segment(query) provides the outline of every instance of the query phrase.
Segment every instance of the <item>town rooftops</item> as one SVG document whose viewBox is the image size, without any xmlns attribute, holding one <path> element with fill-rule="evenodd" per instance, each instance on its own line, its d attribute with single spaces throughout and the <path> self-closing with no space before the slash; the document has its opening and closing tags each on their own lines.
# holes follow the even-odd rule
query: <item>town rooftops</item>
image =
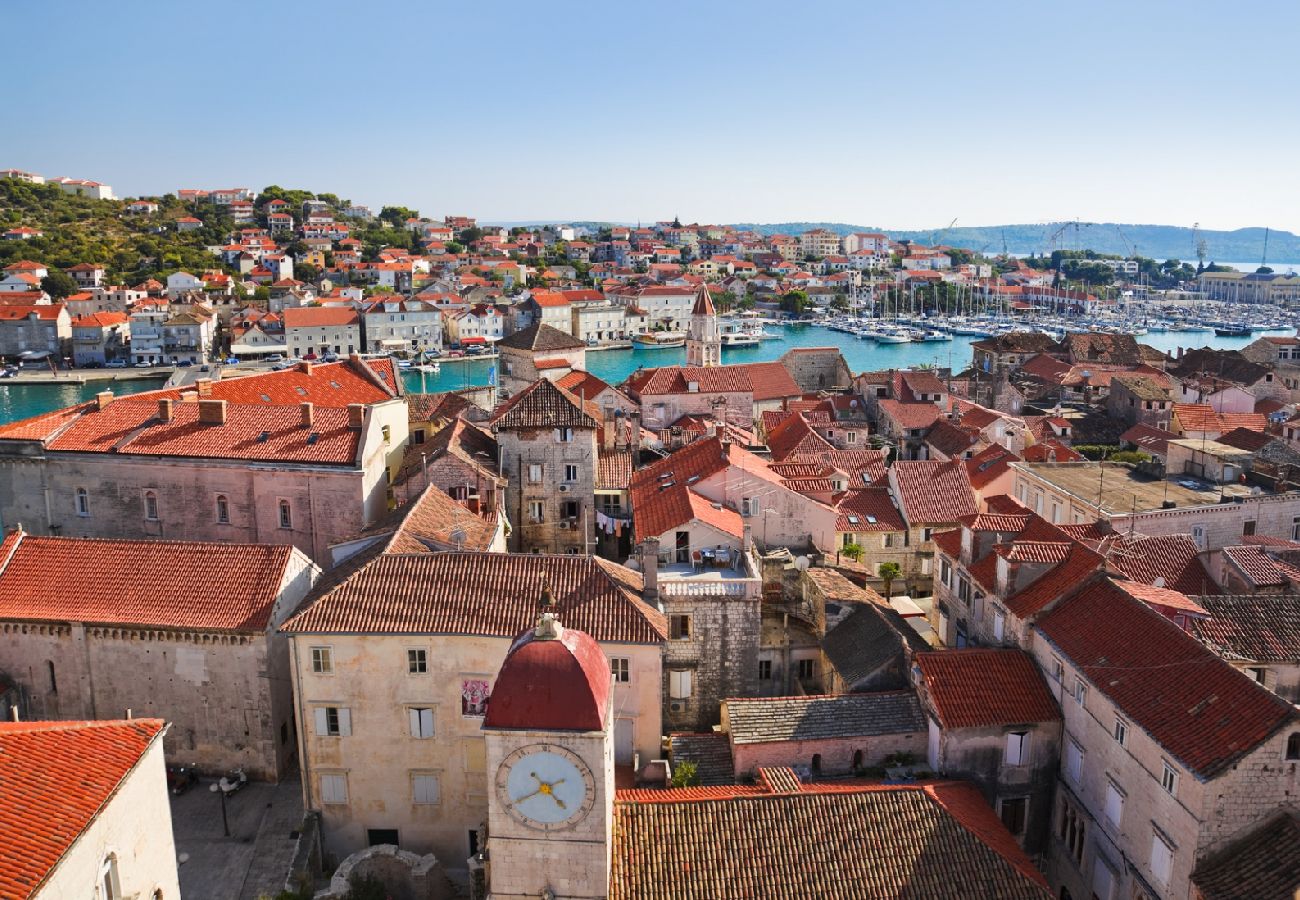
<svg viewBox="0 0 1300 900">
<path fill-rule="evenodd" d="M 1220 486 L 1200 485 L 1184 479 L 1160 479 L 1143 475 L 1125 464 L 1108 462 L 1044 463 L 1019 462 L 1012 465 L 1039 478 L 1083 504 L 1097 507 L 1099 494 L 1101 498 L 1100 508 L 1106 515 L 1126 515 L 1136 511 L 1160 510 L 1167 501 L 1178 507 L 1190 507 L 1219 504 L 1221 496 Z M 1230 494 L 1239 486 L 1227 486 Z"/>
<path fill-rule="evenodd" d="M 1097 579 L 1038 620 L 1041 635 L 1127 717 L 1198 778 L 1211 779 L 1297 717 L 1293 707 L 1226 663 L 1169 620 L 1106 579 Z"/>
<path fill-rule="evenodd" d="M 642 576 L 612 562 L 585 556 L 448 552 L 412 554 L 387 554 L 364 552 L 328 574 L 283 628 L 290 633 L 356 633 L 479 635 L 512 638 L 536 624 L 544 593 L 553 597 L 555 617 L 603 642 L 658 643 L 667 635 L 664 615 L 641 600 Z"/>
<path fill-rule="evenodd" d="M 1200 860 L 1191 875 L 1194 895 L 1201 900 L 1239 900 L 1243 898 L 1293 898 L 1300 881 L 1300 821 L 1293 812 L 1282 812 L 1215 853 Z"/>
<path fill-rule="evenodd" d="M 165 723 L 158 719 L 137 719 L 125 721 L 0 722 L 0 845 L 5 848 L 0 857 L 0 897 L 27 898 L 41 894 L 49 876 L 114 796 L 154 742 L 165 732 Z"/>
<path fill-rule="evenodd" d="M 496 411 L 490 421 L 493 429 L 531 429 L 567 427 L 593 429 L 600 427 L 602 419 L 600 408 L 591 400 L 584 401 L 548 380 L 540 379 L 514 395 Z"/>
<path fill-rule="evenodd" d="M 97 539 L 33 536 L 15 529 L 0 544 L 0 619 L 11 621 L 60 622 L 202 630 L 264 631 L 270 622 L 295 550 L 287 545 Z M 51 589 L 51 573 L 57 573 L 58 589 Z"/>
<path fill-rule="evenodd" d="M 527 328 L 516 332 L 497 342 L 496 346 L 500 348 L 539 352 L 559 352 L 586 348 L 586 344 L 566 333 L 544 323 L 537 323 Z"/>
<path fill-rule="evenodd" d="M 1292 662 L 1300 657 L 1300 596 L 1292 594 L 1260 594 L 1239 596 L 1215 596 L 1198 598 L 1210 617 L 1192 621 L 1192 633 L 1215 652 L 1229 660 L 1257 662 Z"/>
<path fill-rule="evenodd" d="M 897 486 L 896 497 L 905 519 L 912 525 L 942 524 L 955 521 L 977 511 L 976 500 L 964 462 L 960 460 L 943 461 L 931 460 L 898 460 L 889 470 L 891 484 Z"/>
<path fill-rule="evenodd" d="M 610 900 L 705 897 L 721 900 L 762 895 L 799 900 L 821 900 L 828 897 L 941 897 L 960 896 L 1044 900 L 1050 897 L 1045 881 L 974 785 L 955 782 L 897 785 L 853 781 L 801 784 L 791 770 L 764 770 L 760 785 L 623 791 L 616 794 Z"/>
<path fill-rule="evenodd" d="M 728 729 L 733 745 L 875 736 L 926 731 L 925 719 L 916 692 L 910 689 L 856 694 L 729 699 L 725 701 Z"/>
<path fill-rule="evenodd" d="M 1134 536 L 1115 534 L 1106 538 L 1100 549 L 1110 567 L 1122 573 L 1129 579 L 1142 584 L 1168 588 L 1189 595 L 1219 594 L 1219 589 L 1200 560 L 1198 547 L 1190 535 Z"/>
<path fill-rule="evenodd" d="M 361 537 L 381 540 L 387 553 L 413 553 L 449 550 L 489 551 L 499 524 L 495 514 L 480 514 L 471 510 L 434 484 L 425 487 L 413 501 L 398 507 L 362 532 Z"/>
<path fill-rule="evenodd" d="M 1120 436 L 1120 442 L 1132 444 L 1142 450 L 1162 458 L 1166 455 L 1169 441 L 1179 438 L 1177 434 L 1157 427 L 1139 423 L 1131 427 Z"/>
<path fill-rule="evenodd" d="M 1062 713 L 1031 657 L 1018 649 L 963 649 L 918 653 L 915 658 L 932 705 L 943 729 L 976 728 L 1059 721 Z"/>
<path fill-rule="evenodd" d="M 286 307 L 282 312 L 285 328 L 328 327 L 341 327 L 359 324 L 360 318 L 356 310 L 350 307 Z"/>
</svg>

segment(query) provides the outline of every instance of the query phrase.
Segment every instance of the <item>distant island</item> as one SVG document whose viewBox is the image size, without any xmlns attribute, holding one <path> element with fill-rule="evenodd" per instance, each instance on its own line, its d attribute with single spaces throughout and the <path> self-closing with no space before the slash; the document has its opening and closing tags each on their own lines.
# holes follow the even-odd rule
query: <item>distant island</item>
<svg viewBox="0 0 1300 900">
<path fill-rule="evenodd" d="M 1206 261 L 1248 262 L 1262 259 L 1266 228 L 1258 227 L 1221 231 L 1166 225 L 1073 222 L 998 225 L 908 230 L 828 222 L 786 222 L 781 223 L 731 223 L 733 227 L 765 234 L 786 233 L 795 234 L 815 228 L 823 228 L 841 235 L 857 232 L 882 232 L 895 240 L 909 240 L 924 244 L 943 243 L 990 255 L 1006 252 L 1017 255 L 1050 253 L 1053 249 L 1089 249 L 1099 253 L 1127 256 L 1135 254 L 1160 259 L 1197 260 L 1196 244 L 1205 241 Z M 1300 264 L 1300 236 L 1287 231 L 1268 230 L 1268 260 L 1270 265 Z"/>
</svg>

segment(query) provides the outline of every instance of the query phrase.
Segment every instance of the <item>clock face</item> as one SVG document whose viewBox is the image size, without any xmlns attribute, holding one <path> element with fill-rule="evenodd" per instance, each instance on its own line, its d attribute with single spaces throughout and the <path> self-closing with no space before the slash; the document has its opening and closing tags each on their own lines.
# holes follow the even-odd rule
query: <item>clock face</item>
<svg viewBox="0 0 1300 900">
<path fill-rule="evenodd" d="M 534 744 L 517 749 L 504 759 L 496 774 L 496 788 L 499 801 L 510 816 L 525 826 L 544 831 L 562 830 L 574 826 L 590 812 L 595 802 L 595 782 L 590 770 L 580 757 L 565 748 L 550 744 Z"/>
</svg>

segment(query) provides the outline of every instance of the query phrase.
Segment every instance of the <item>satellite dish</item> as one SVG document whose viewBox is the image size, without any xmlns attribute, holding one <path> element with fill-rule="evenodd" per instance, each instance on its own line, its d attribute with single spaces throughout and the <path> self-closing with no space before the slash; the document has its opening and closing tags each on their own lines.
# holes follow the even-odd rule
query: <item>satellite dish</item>
<svg viewBox="0 0 1300 900">
<path fill-rule="evenodd" d="M 796 560 L 795 564 L 800 572 L 807 571 L 810 566 L 810 562 L 807 556 L 799 556 Z"/>
<path fill-rule="evenodd" d="M 451 538 L 458 550 L 463 545 L 467 538 L 467 533 L 462 527 L 458 526 L 449 534 Z"/>
<path fill-rule="evenodd" d="M 1157 576 L 1152 585 L 1157 588 L 1164 588 L 1167 582 L 1165 576 Z"/>
</svg>

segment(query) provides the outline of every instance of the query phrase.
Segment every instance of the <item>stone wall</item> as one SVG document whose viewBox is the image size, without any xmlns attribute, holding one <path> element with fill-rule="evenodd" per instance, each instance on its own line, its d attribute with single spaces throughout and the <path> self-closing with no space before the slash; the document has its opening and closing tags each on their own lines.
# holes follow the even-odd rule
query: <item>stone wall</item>
<svg viewBox="0 0 1300 900">
<path fill-rule="evenodd" d="M 664 728 L 669 731 L 705 731 L 720 721 L 720 702 L 726 698 L 756 696 L 759 691 L 757 660 L 761 637 L 761 597 L 743 597 L 680 595 L 662 595 L 663 610 L 671 622 L 674 615 L 690 616 L 690 636 L 686 639 L 667 641 L 664 652 Z M 671 698 L 671 675 L 672 671 L 691 671 L 692 691 L 690 698 Z"/>
<path fill-rule="evenodd" d="M 839 348 L 827 347 L 788 350 L 779 360 L 804 392 L 815 392 L 821 390 L 836 390 L 849 387 L 852 381 L 852 374 Z"/>
<path fill-rule="evenodd" d="M 595 526 L 594 496 L 599 434 L 595 429 L 574 429 L 572 442 L 560 442 L 554 428 L 501 430 L 497 433 L 502 475 L 506 480 L 506 514 L 513 527 L 509 549 L 519 552 L 565 553 L 589 553 Z M 533 502 L 542 502 L 542 521 L 534 522 L 528 510 Z M 577 466 L 576 480 L 564 481 L 565 465 Z M 542 465 L 541 479 L 535 482 L 530 479 L 530 465 Z M 562 516 L 563 504 L 576 503 L 576 515 Z"/>
<path fill-rule="evenodd" d="M 737 776 L 754 775 L 758 767 L 788 767 L 813 770 L 827 776 L 854 774 L 854 763 L 864 767 L 882 766 L 886 758 L 894 754 L 910 753 L 920 759 L 924 756 L 926 744 L 925 731 L 892 734 L 835 738 L 831 739 L 777 742 L 754 744 L 732 744 L 734 767 Z M 813 768 L 814 756 L 818 757 L 819 771 Z"/>
</svg>

